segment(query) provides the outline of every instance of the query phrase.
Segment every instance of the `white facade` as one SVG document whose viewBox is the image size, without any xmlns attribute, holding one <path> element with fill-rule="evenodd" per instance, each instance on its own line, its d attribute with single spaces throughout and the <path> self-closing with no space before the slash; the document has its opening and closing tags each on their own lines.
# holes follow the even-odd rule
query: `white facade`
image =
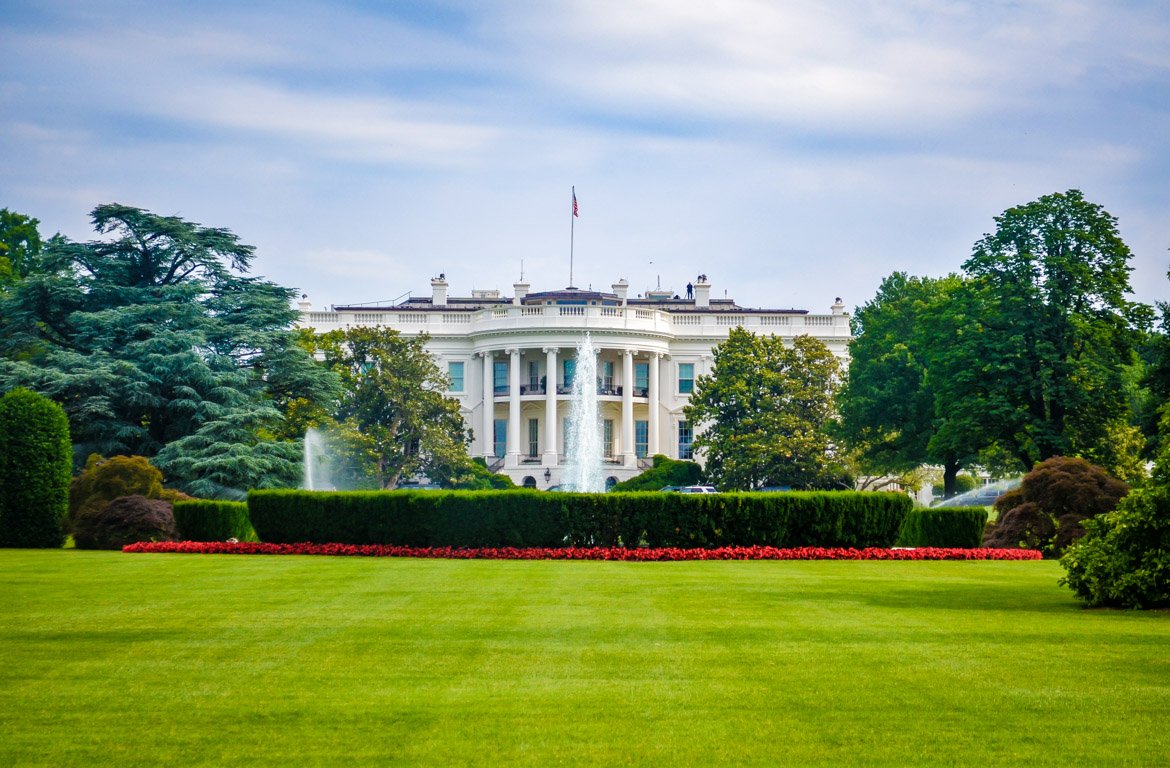
<svg viewBox="0 0 1170 768">
<path fill-rule="evenodd" d="M 711 371 L 714 348 L 736 327 L 789 339 L 806 334 L 819 339 L 844 362 L 850 334 L 849 319 L 839 298 L 826 314 L 811 314 L 803 310 L 746 309 L 727 299 L 710 299 L 711 286 L 703 275 L 694 285 L 693 299 L 650 292 L 646 297 L 628 298 L 625 280 L 613 285 L 613 293 L 574 289 L 529 294 L 527 284 L 517 282 L 513 298 L 503 298 L 495 291 L 474 291 L 470 298 L 448 298 L 446 278 L 432 279 L 432 296 L 389 306 L 340 306 L 315 312 L 307 299 L 300 303 L 301 325 L 320 333 L 356 326 L 389 327 L 407 336 L 429 333 L 428 348 L 453 382 L 449 395 L 460 402 L 462 417 L 473 432 L 472 455 L 485 457 L 490 467 L 511 477 L 514 482 L 542 488 L 560 484 L 565 461 L 564 440 L 576 348 L 587 332 L 598 351 L 599 404 L 607 449 L 605 475 L 620 481 L 644 471 L 654 454 L 687 459 L 689 427 L 683 412 L 695 377 Z"/>
</svg>

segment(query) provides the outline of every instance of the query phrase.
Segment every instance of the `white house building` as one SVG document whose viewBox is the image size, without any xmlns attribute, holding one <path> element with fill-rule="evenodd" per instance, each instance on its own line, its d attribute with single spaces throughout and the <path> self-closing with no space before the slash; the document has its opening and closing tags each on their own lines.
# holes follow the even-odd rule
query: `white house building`
<svg viewBox="0 0 1170 768">
<path fill-rule="evenodd" d="M 528 283 L 516 282 L 512 298 L 502 297 L 497 290 L 475 290 L 466 298 L 448 296 L 448 281 L 443 274 L 432 280 L 430 298 L 411 298 L 391 306 L 334 306 L 327 311 L 313 310 L 307 298 L 300 302 L 301 325 L 320 333 L 355 326 L 382 326 L 409 336 L 428 333 L 428 348 L 451 380 L 450 396 L 459 400 L 464 421 L 473 429 L 472 455 L 485 457 L 490 467 L 511 477 L 518 484 L 541 488 L 559 485 L 566 462 L 565 439 L 577 347 L 588 332 L 597 351 L 599 402 L 607 476 L 620 482 L 649 467 L 649 457 L 661 453 L 673 458 L 691 458 L 692 427 L 683 415 L 696 377 L 711 370 L 714 348 L 736 327 L 790 339 L 805 333 L 820 340 L 844 362 L 850 334 L 849 318 L 839 297 L 826 314 L 811 314 L 805 310 L 743 308 L 730 299 L 713 299 L 706 275 L 700 275 L 686 299 L 659 290 L 631 299 L 625 279 L 612 285 L 612 293 L 573 288 L 532 293 Z"/>
</svg>

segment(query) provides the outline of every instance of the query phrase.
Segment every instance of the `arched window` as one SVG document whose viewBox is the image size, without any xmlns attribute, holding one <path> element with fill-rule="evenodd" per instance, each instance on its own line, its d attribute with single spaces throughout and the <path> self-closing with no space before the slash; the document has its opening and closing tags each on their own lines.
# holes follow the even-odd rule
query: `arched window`
<svg viewBox="0 0 1170 768">
<path fill-rule="evenodd" d="M 606 479 L 605 487 L 607 491 L 611 489 L 618 481 L 615 476 L 611 476 Z"/>
<path fill-rule="evenodd" d="M 535 489 L 537 486 L 536 479 L 532 476 L 525 476 L 522 481 L 522 487 L 527 488 L 531 488 Z"/>
</svg>

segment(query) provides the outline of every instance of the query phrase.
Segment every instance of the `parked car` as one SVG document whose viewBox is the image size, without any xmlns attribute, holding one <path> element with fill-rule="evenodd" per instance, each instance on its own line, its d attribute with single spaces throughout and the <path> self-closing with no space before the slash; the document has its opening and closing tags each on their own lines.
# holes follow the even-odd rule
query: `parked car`
<svg viewBox="0 0 1170 768">
<path fill-rule="evenodd" d="M 719 493 L 714 486 L 706 485 L 693 485 L 679 488 L 678 492 L 688 494 L 714 494 Z"/>
</svg>

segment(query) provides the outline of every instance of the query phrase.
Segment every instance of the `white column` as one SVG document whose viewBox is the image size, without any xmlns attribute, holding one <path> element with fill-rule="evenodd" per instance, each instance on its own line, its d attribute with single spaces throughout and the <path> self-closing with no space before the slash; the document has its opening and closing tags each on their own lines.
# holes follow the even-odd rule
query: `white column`
<svg viewBox="0 0 1170 768">
<path fill-rule="evenodd" d="M 493 378 L 494 372 L 493 365 L 494 359 L 492 353 L 486 351 L 481 353 L 483 360 L 483 404 L 482 427 L 482 454 L 489 463 L 494 455 L 494 395 Z"/>
<path fill-rule="evenodd" d="M 659 373 L 661 356 L 659 353 L 652 353 L 649 360 L 648 423 L 648 451 L 651 456 L 661 453 L 660 446 L 659 423 L 659 412 L 661 407 L 660 398 Z"/>
<path fill-rule="evenodd" d="M 634 375 L 633 368 L 633 350 L 625 350 L 623 354 L 622 387 L 622 429 L 621 433 L 622 447 L 622 462 L 625 467 L 636 467 L 636 459 L 634 447 L 633 398 Z"/>
<path fill-rule="evenodd" d="M 506 350 L 510 356 L 509 377 L 509 413 L 507 429 L 507 466 L 518 466 L 520 462 L 521 449 L 520 444 L 520 375 L 521 353 L 518 347 Z"/>
<path fill-rule="evenodd" d="M 542 464 L 546 467 L 556 467 L 558 463 L 557 422 L 557 363 L 558 349 L 554 347 L 546 347 L 542 349 L 546 353 L 545 392 L 546 396 L 545 411 L 545 444 L 543 450 Z"/>
</svg>

